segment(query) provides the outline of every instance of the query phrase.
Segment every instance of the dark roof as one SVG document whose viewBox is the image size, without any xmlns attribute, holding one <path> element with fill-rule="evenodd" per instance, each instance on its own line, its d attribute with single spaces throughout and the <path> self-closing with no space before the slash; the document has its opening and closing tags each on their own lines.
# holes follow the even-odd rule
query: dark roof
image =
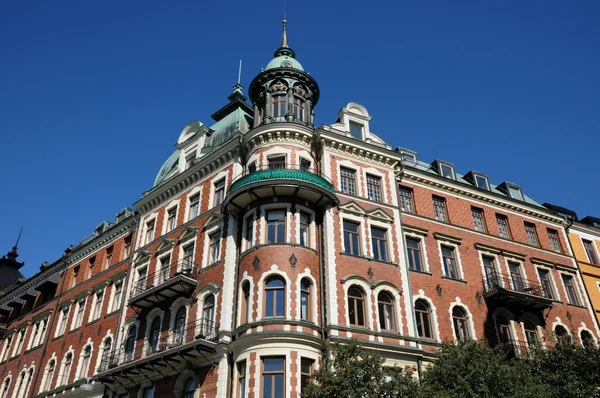
<svg viewBox="0 0 600 398">
<path fill-rule="evenodd" d="M 576 221 L 578 221 L 578 217 L 576 212 L 566 208 L 548 203 L 546 202 L 547 203 L 543 203 L 543 206 L 551 210 L 553 210 L 557 212 L 574 219 Z"/>
<path fill-rule="evenodd" d="M 582 223 L 599 228 L 600 228 L 600 218 L 595 217 L 591 216 L 587 216 L 581 220 L 579 221 Z"/>
</svg>

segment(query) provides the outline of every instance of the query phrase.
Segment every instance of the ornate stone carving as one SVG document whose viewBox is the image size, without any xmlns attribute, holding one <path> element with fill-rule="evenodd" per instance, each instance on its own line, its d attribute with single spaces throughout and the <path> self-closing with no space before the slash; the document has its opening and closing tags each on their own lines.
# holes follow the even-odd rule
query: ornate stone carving
<svg viewBox="0 0 600 398">
<path fill-rule="evenodd" d="M 438 285 L 437 283 L 436 289 L 438 296 L 442 296 L 443 289 L 442 288 L 439 283 Z"/>
<path fill-rule="evenodd" d="M 373 271 L 371 267 L 370 266 L 367 273 L 370 279 L 373 279 L 374 272 Z"/>
<path fill-rule="evenodd" d="M 271 87 L 271 89 L 274 91 L 282 91 L 287 90 L 287 85 L 285 84 L 280 80 L 277 80 Z"/>
<path fill-rule="evenodd" d="M 256 255 L 252 263 L 254 270 L 259 270 L 260 266 L 260 260 Z"/>
<path fill-rule="evenodd" d="M 290 265 L 293 267 L 295 267 L 297 263 L 297 259 L 295 255 L 296 254 L 292 254 L 290 258 L 289 259 Z"/>
</svg>

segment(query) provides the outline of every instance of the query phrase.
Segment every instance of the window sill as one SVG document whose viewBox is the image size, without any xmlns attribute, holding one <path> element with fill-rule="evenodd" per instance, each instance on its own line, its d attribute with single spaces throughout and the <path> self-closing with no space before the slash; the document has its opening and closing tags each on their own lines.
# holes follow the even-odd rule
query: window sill
<svg viewBox="0 0 600 398">
<path fill-rule="evenodd" d="M 100 321 L 101 318 L 99 318 L 101 317 L 97 318 L 87 323 L 86 326 L 89 326 L 94 324 Z"/>
<path fill-rule="evenodd" d="M 409 269 L 410 272 L 414 272 L 414 273 L 427 275 L 432 276 L 432 273 L 427 271 L 421 271 L 413 269 Z"/>
<path fill-rule="evenodd" d="M 111 312 L 104 315 L 104 319 L 108 318 L 118 313 L 119 313 L 120 309 L 116 309 L 118 310 L 115 310 Z"/>
<path fill-rule="evenodd" d="M 371 262 L 375 262 L 392 266 L 397 267 L 398 264 L 394 262 L 383 261 L 381 260 L 377 260 L 372 257 L 368 256 L 357 255 L 349 253 L 343 252 L 345 251 L 340 251 L 339 254 L 342 255 L 365 260 Z"/>
<path fill-rule="evenodd" d="M 81 330 L 81 326 L 78 327 L 73 329 L 68 332 L 68 334 L 76 333 L 77 332 Z"/>
<path fill-rule="evenodd" d="M 585 306 L 583 306 L 579 304 L 575 304 L 567 303 L 568 306 L 579 308 L 586 309 L 588 308 Z"/>
<path fill-rule="evenodd" d="M 462 279 L 457 279 L 445 276 L 442 276 L 442 279 L 444 279 L 461 283 L 467 284 L 467 281 Z"/>
<path fill-rule="evenodd" d="M 24 354 L 27 354 L 34 351 L 42 346 L 43 345 L 39 344 L 38 345 L 29 349 L 24 352 Z"/>
<path fill-rule="evenodd" d="M 63 336 L 64 338 L 64 333 L 60 335 L 53 338 L 52 341 L 53 342 L 58 340 L 62 338 Z"/>
</svg>

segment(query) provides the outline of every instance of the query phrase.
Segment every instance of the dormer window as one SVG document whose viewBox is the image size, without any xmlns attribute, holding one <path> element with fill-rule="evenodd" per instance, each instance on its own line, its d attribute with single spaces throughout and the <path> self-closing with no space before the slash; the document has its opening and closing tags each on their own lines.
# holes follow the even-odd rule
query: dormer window
<svg viewBox="0 0 600 398">
<path fill-rule="evenodd" d="M 490 190 L 489 182 L 487 176 L 486 176 L 482 174 L 478 174 L 474 173 L 473 176 L 473 181 L 476 187 L 487 190 Z"/>
<path fill-rule="evenodd" d="M 364 126 L 361 124 L 351 121 L 349 121 L 349 126 L 350 132 L 352 137 L 359 140 L 364 140 L 364 134 L 363 129 L 364 131 Z"/>
<path fill-rule="evenodd" d="M 523 200 L 523 196 L 520 187 L 519 187 L 515 185 L 508 185 L 508 192 L 511 198 L 513 198 L 519 200 Z"/>
<path fill-rule="evenodd" d="M 452 179 L 455 179 L 454 170 L 453 166 L 447 164 L 441 163 L 440 166 L 440 174 L 444 177 Z"/>
<path fill-rule="evenodd" d="M 189 155 L 186 158 L 185 164 L 185 168 L 188 169 L 193 166 L 195 158 L 195 154 L 193 153 Z"/>
<path fill-rule="evenodd" d="M 413 151 L 404 148 L 398 147 L 394 150 L 399 153 L 400 153 L 404 161 L 414 163 L 418 162 L 417 161 L 417 153 Z"/>
</svg>

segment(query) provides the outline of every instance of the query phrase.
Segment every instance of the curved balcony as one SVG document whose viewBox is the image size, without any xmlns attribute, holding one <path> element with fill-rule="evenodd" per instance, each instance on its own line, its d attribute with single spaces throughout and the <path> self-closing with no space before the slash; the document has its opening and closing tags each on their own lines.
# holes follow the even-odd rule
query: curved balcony
<svg viewBox="0 0 600 398">
<path fill-rule="evenodd" d="M 224 209 L 232 213 L 237 213 L 245 208 L 251 203 L 274 197 L 291 197 L 310 202 L 316 207 L 324 207 L 331 203 L 336 204 L 340 202 L 334 192 L 333 184 L 330 179 L 314 169 L 307 168 L 294 164 L 281 165 L 278 167 L 268 166 L 247 171 L 232 180 L 223 204 Z"/>
</svg>

